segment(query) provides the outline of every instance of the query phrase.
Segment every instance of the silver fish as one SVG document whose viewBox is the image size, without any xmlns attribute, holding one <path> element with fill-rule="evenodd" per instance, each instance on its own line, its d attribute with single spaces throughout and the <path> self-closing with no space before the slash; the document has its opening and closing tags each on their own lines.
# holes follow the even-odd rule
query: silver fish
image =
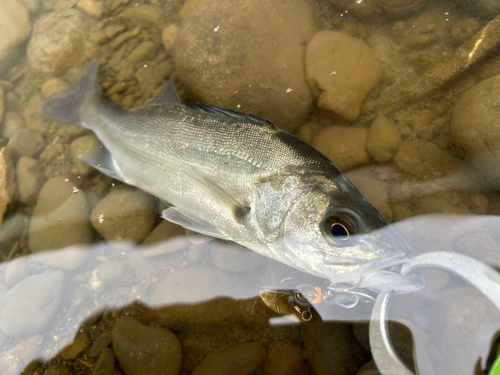
<svg viewBox="0 0 500 375">
<path fill-rule="evenodd" d="M 369 285 L 374 288 L 401 282 L 401 275 L 385 270 L 408 259 L 415 254 L 399 234 L 391 229 L 381 234 L 375 231 L 388 224 L 381 214 L 369 203 L 338 168 L 318 151 L 289 133 L 262 119 L 205 104 L 187 106 L 180 101 L 171 80 L 157 98 L 142 108 L 127 110 L 111 102 L 97 84 L 98 60 L 94 58 L 77 89 L 51 96 L 44 107 L 45 116 L 80 125 L 92 130 L 104 146 L 96 152 L 83 155 L 82 159 L 106 175 L 144 190 L 172 206 L 163 212 L 163 217 L 188 229 L 208 236 L 231 241 L 297 269 L 328 279 L 333 283 L 347 283 L 359 286 Z"/>
</svg>

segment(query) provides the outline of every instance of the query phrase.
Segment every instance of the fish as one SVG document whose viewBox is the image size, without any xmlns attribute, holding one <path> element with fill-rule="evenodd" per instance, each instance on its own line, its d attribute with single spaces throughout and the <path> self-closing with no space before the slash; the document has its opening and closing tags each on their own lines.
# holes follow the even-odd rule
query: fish
<svg viewBox="0 0 500 375">
<path fill-rule="evenodd" d="M 405 279 L 393 268 L 416 255 L 400 234 L 390 228 L 382 234 L 379 230 L 388 226 L 388 222 L 362 195 L 334 163 L 311 146 L 271 123 L 260 118 L 207 104 L 186 105 L 181 102 L 171 78 L 157 97 L 142 107 L 126 109 L 112 102 L 103 92 L 98 83 L 99 60 L 94 57 L 76 89 L 54 94 L 43 106 L 43 113 L 50 118 L 82 126 L 94 132 L 104 146 L 80 157 L 102 173 L 126 184 L 137 187 L 167 203 L 161 217 L 187 229 L 212 238 L 227 240 L 294 268 L 329 280 L 333 283 L 385 289 L 392 287 L 402 290 L 415 288 L 415 281 Z"/>
</svg>

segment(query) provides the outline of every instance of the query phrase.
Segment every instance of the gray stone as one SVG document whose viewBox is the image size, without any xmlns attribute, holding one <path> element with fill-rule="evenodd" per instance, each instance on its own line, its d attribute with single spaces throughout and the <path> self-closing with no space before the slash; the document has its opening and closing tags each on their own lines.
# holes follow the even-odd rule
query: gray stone
<svg viewBox="0 0 500 375">
<path fill-rule="evenodd" d="M 461 97 L 456 103 L 452 112 L 451 125 L 452 133 L 456 143 L 465 153 L 476 169 L 488 180 L 496 184 L 500 184 L 500 128 L 498 125 L 498 119 L 500 115 L 500 74 L 485 80 L 474 86 Z"/>
<path fill-rule="evenodd" d="M 2 0 L 0 16 L 0 35 L 2 36 L 0 39 L 0 75 L 13 64 L 19 57 L 19 46 L 29 37 L 31 30 L 31 26 L 28 11 L 19 1 L 13 0 Z"/>
<path fill-rule="evenodd" d="M 110 193 L 97 204 L 94 208 L 91 215 L 91 221 L 94 228 L 105 238 L 109 241 L 124 240 L 130 240 L 136 242 L 140 242 L 145 239 L 153 227 L 156 215 L 154 201 L 153 197 L 140 190 L 126 186 L 119 186 L 112 189 Z"/>
<path fill-rule="evenodd" d="M 279 348 L 271 359 L 269 365 L 267 373 L 270 375 L 299 375 L 306 374 L 307 370 L 304 364 L 302 357 L 301 349 L 293 344 L 285 344 Z"/>
<path fill-rule="evenodd" d="M 19 240 L 24 232 L 28 228 L 29 222 L 29 218 L 22 213 L 18 212 L 10 217 L 0 225 L 0 249 L 11 249 L 15 242 Z"/>
<path fill-rule="evenodd" d="M 149 60 L 153 60 L 156 55 L 156 47 L 154 43 L 150 41 L 144 41 L 135 48 L 131 53 L 128 58 L 132 62 L 139 62 Z"/>
<path fill-rule="evenodd" d="M 4 120 L 1 130 L 1 136 L 4 138 L 10 138 L 14 136 L 18 130 L 20 130 L 26 127 L 23 116 L 19 113 L 15 112 L 6 112 Z M 1 108 L 1 103 L 0 106 Z M 1 123 L 1 118 L 0 121 Z"/>
<path fill-rule="evenodd" d="M 92 370 L 91 375 L 116 375 L 114 368 L 115 362 L 115 356 L 113 351 L 109 348 L 105 348 L 100 355 L 98 360 Z"/>
<path fill-rule="evenodd" d="M 312 106 L 313 99 L 304 74 L 304 47 L 317 30 L 308 1 L 294 0 L 286 2 L 270 2 L 266 0 L 245 1 L 241 0 L 227 2 L 216 0 L 199 0 L 183 20 L 173 50 L 174 59 L 178 75 L 195 100 L 258 116 L 272 122 L 288 131 L 295 131 L 302 122 Z"/>
<path fill-rule="evenodd" d="M 34 209 L 29 231 L 29 245 L 32 252 L 57 249 L 78 244 L 86 244 L 91 242 L 91 229 L 89 221 L 89 217 L 90 209 L 84 192 L 80 191 L 77 192 L 71 184 L 64 181 L 63 177 L 55 177 L 46 182 L 39 194 L 38 201 Z"/>
<path fill-rule="evenodd" d="M 5 294 L 0 305 L 0 328 L 8 335 L 17 338 L 25 338 L 34 335 L 43 331 L 55 316 L 61 300 L 64 282 L 64 274 L 60 271 L 54 271 L 27 277 L 16 285 Z"/>
<path fill-rule="evenodd" d="M 29 266 L 24 258 L 20 258 L 10 262 L 5 269 L 5 273 L 4 277 L 5 279 L 5 283 L 10 287 L 12 287 L 23 279 L 30 274 L 30 270 Z"/>
<path fill-rule="evenodd" d="M 401 136 L 396 126 L 389 121 L 384 115 L 378 115 L 369 129 L 367 139 L 366 148 L 371 157 L 378 162 L 386 162 L 390 160 L 396 151 L 401 141 Z"/>
<path fill-rule="evenodd" d="M 34 130 L 26 129 L 19 129 L 9 141 L 9 146 L 17 155 L 32 157 L 38 154 L 42 151 L 45 146 L 45 142 L 42 135 L 38 131 Z"/>
<path fill-rule="evenodd" d="M 101 146 L 101 144 L 97 137 L 93 134 L 89 134 L 78 138 L 71 143 L 71 152 L 74 164 L 79 174 L 85 176 L 96 170 L 94 168 L 84 161 L 80 159 L 80 156 L 84 154 L 92 151 Z"/>
<path fill-rule="evenodd" d="M 263 345 L 259 343 L 245 343 L 245 344 L 234 346 L 211 355 L 204 359 L 202 363 L 196 367 L 192 374 L 193 375 L 210 375 L 214 374 L 223 375 L 248 375 L 256 373 L 266 356 L 266 351 Z"/>
<path fill-rule="evenodd" d="M 27 157 L 21 157 L 18 162 L 16 168 L 16 174 L 19 196 L 19 201 L 28 205 L 32 205 L 36 204 L 38 193 L 41 187 L 43 180 L 43 176 L 40 165 L 37 160 Z"/>
<path fill-rule="evenodd" d="M 70 88 L 66 82 L 58 78 L 54 78 L 49 80 L 44 83 L 41 89 L 41 93 L 43 97 L 43 98 L 47 99 L 53 95 L 54 94 L 63 91 L 69 90 L 69 88 Z"/>
<path fill-rule="evenodd" d="M 36 70 L 42 73 L 62 75 L 70 68 L 76 65 L 84 58 L 88 40 L 88 34 L 92 24 L 92 20 L 79 10 L 71 9 L 50 13 L 43 17 L 35 24 L 32 36 L 27 49 L 28 59 L 31 66 Z"/>
<path fill-rule="evenodd" d="M 145 326 L 135 319 L 131 317 L 124 317 L 117 322 L 112 333 L 113 348 L 121 368 L 126 375 L 178 375 L 181 364 L 181 346 L 178 338 L 171 332 L 165 329 L 158 327 L 151 327 Z"/>
<path fill-rule="evenodd" d="M 8 147 L 5 147 L 0 150 L 0 223 L 3 223 L 3 218 L 7 210 L 8 206 L 16 201 L 17 195 L 17 187 L 16 183 L 14 165 L 13 165 L 10 151 Z"/>
<path fill-rule="evenodd" d="M 322 153 L 338 166 L 337 167 L 343 171 L 369 163 L 370 157 L 366 150 L 367 129 L 336 126 L 330 126 L 320 131 L 314 138 L 312 142 L 312 146 Z"/>
<path fill-rule="evenodd" d="M 365 97 L 378 81 L 380 76 L 377 60 L 372 50 L 362 41 L 334 31 L 321 31 L 309 42 L 306 52 L 306 76 L 309 84 L 318 99 L 317 103 L 319 107 L 335 112 L 351 121 L 356 119 L 360 113 L 360 106 Z"/>
</svg>

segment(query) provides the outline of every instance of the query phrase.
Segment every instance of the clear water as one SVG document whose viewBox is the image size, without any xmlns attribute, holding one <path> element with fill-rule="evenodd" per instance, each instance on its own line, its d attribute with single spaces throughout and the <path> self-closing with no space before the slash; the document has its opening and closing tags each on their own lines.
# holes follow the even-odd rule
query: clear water
<svg viewBox="0 0 500 375">
<path fill-rule="evenodd" d="M 140 191 L 126 187 L 83 164 L 77 157 L 99 143 L 86 129 L 44 118 L 40 110 L 49 94 L 74 87 L 93 56 L 100 57 L 99 85 L 115 103 L 128 107 L 141 106 L 159 93 L 171 73 L 184 102 L 201 101 L 260 116 L 292 132 L 331 158 L 420 254 L 441 251 L 464 254 L 494 267 L 500 267 L 498 213 L 499 89 L 495 79 L 476 85 L 500 73 L 498 4 L 494 3 L 431 2 L 307 1 L 274 2 L 164 1 L 139 2 L 111 1 L 27 1 L 5 3 L 5 11 L 17 20 L 9 25 L 0 15 L 0 30 L 7 24 L 5 40 L 14 45 L 5 56 L 0 54 L 1 144 L 0 209 L 5 211 L 0 230 L 0 369 L 3 374 L 213 374 L 361 374 L 377 374 L 367 332 L 373 302 L 362 302 L 351 309 L 320 303 L 311 308 L 312 320 L 301 322 L 289 292 L 301 284 L 320 286 L 326 281 L 292 269 L 234 245 L 220 241 L 200 243 L 181 228 L 163 222 L 160 216 L 164 204 Z M 396 296 L 390 306 L 390 317 L 400 323 L 390 326 L 392 342 L 403 363 L 423 374 L 483 374 L 497 357 L 500 314 L 478 290 L 453 273 L 428 269 L 421 271 L 428 285 L 420 292 Z M 337 32 L 319 40 L 320 31 Z"/>
</svg>

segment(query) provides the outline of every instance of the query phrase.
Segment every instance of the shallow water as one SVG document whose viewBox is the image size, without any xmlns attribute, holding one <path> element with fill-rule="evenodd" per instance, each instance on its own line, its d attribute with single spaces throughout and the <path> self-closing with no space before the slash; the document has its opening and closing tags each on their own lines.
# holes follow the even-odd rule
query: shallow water
<svg viewBox="0 0 500 375">
<path fill-rule="evenodd" d="M 274 294 L 258 295 L 263 288 L 289 290 L 306 283 L 321 286 L 325 281 L 299 272 L 228 243 L 218 242 L 197 244 L 186 238 L 185 230 L 160 219 L 163 203 L 143 192 L 98 173 L 78 158 L 100 144 L 89 130 L 42 117 L 41 106 L 51 94 L 74 87 L 93 56 L 100 57 L 99 84 L 114 102 L 129 108 L 143 105 L 158 94 L 171 74 L 184 102 L 204 102 L 266 118 L 314 146 L 340 167 L 374 206 L 405 236 L 418 253 L 449 251 L 463 254 L 500 268 L 500 254 L 497 217 L 500 213 L 499 173 L 500 24 L 494 2 L 350 1 L 223 1 L 217 0 L 132 2 L 125 0 L 4 0 L 0 29 L 5 41 L 0 46 L 0 147 L 0 195 L 0 368 L 4 374 L 215 374 L 376 374 L 366 328 L 373 303 L 361 303 L 353 309 L 323 305 L 314 306 L 310 322 L 300 322 L 287 297 L 277 301 Z M 395 297 L 390 317 L 404 325 L 391 326 L 391 336 L 400 358 L 410 367 L 417 362 L 421 374 L 472 374 L 480 357 L 478 373 L 483 373 L 499 349 L 492 341 L 500 326 L 500 314 L 487 299 L 460 278 L 440 270 L 425 270 L 427 286 L 422 292 Z M 296 319 L 281 317 L 279 311 L 289 313 Z"/>
</svg>

